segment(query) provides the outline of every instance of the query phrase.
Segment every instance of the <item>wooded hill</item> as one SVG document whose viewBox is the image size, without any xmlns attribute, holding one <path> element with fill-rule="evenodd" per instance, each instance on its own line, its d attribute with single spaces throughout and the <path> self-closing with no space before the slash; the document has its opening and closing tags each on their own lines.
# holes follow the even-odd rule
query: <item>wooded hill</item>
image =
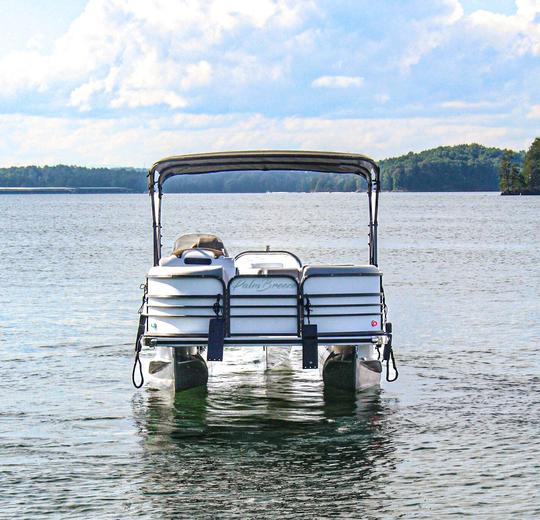
<svg viewBox="0 0 540 520">
<path fill-rule="evenodd" d="M 413 191 L 499 191 L 499 168 L 505 150 L 485 147 L 477 144 L 470 145 L 445 146 L 417 153 L 410 153 L 406 155 L 381 161 L 381 166 L 383 173 L 382 187 L 386 190 Z M 512 161 L 519 165 L 523 164 L 524 152 L 510 152 Z"/>
<path fill-rule="evenodd" d="M 382 172 L 382 189 L 390 191 L 499 191 L 499 170 L 504 150 L 496 148 L 489 148 L 476 144 L 470 145 L 445 146 L 417 153 L 411 152 L 403 156 L 386 159 L 379 162 Z M 169 181 L 166 186 L 168 192 L 224 192 L 228 193 L 235 192 L 246 193 L 276 191 L 302 192 L 319 191 L 352 191 L 364 188 L 362 181 L 351 175 L 317 174 L 302 175 L 296 172 L 282 172 L 276 175 L 265 172 L 236 172 L 232 174 L 218 174 L 177 177 Z M 146 178 L 144 170 L 131 168 L 90 168 L 75 166 L 58 165 L 41 167 L 35 166 L 0 168 L 0 187 L 123 187 L 140 193 L 146 189 Z M 511 161 L 522 167 L 524 152 L 511 152 Z"/>
</svg>

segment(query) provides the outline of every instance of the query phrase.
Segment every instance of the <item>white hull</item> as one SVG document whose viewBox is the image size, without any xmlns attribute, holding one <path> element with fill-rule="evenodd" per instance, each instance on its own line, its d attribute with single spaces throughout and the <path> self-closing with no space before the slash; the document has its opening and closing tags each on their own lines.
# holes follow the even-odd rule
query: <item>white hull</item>
<svg viewBox="0 0 540 520">
<path fill-rule="evenodd" d="M 319 347 L 319 370 L 323 379 L 325 386 L 339 388 L 345 390 L 360 391 L 379 386 L 381 382 L 382 367 L 381 363 L 377 360 L 377 354 L 374 346 L 370 345 L 361 345 L 357 346 Z"/>
<path fill-rule="evenodd" d="M 199 355 L 197 348 L 193 347 L 174 348 L 166 347 L 157 347 L 152 357 L 143 358 L 143 374 L 147 386 L 156 389 L 172 389 L 179 391 L 200 386 L 206 385 L 208 380 L 208 371 L 206 360 Z"/>
<path fill-rule="evenodd" d="M 362 346 L 319 347 L 319 373 L 324 382 L 326 387 L 333 387 L 351 391 L 360 391 L 379 386 L 381 381 L 381 364 L 377 361 L 375 348 L 371 345 L 360 345 Z M 174 348 L 168 347 L 157 347 L 152 356 L 143 358 L 143 372 L 147 386 L 154 388 L 169 388 L 178 391 L 199 386 L 207 385 L 208 378 L 208 367 L 206 357 L 199 355 L 198 350 L 193 347 Z M 290 367 L 292 346 L 263 347 L 263 365 L 265 370 L 277 370 Z M 226 353 L 230 355 L 238 354 L 233 350 Z M 214 362 L 209 362 L 210 370 Z"/>
</svg>

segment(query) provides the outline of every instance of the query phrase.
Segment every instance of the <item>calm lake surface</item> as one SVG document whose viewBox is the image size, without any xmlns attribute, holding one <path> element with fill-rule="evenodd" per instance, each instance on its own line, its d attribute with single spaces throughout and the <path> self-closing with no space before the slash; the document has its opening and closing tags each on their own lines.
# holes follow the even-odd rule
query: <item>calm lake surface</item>
<svg viewBox="0 0 540 520">
<path fill-rule="evenodd" d="M 238 352 L 226 351 L 226 363 L 212 376 L 207 390 L 188 391 L 172 399 L 167 393 L 131 388 L 132 349 L 144 276 L 151 262 L 149 197 L 142 195 L 0 195 L 0 283 L 0 518 L 70 517 L 75 518 L 441 518 L 457 516 L 530 519 L 540 515 L 539 481 L 540 441 L 540 197 L 501 197 L 494 193 L 458 194 L 383 194 L 381 199 L 380 264 L 383 270 L 401 378 L 378 391 L 351 396 L 325 393 L 315 371 L 301 371 L 298 354 L 293 360 L 293 370 L 265 373 Z M 362 194 L 273 194 L 249 195 L 166 195 L 164 251 L 168 251 L 176 234 L 206 230 L 221 235 L 231 253 L 263 247 L 292 250 L 306 262 L 365 262 L 367 258 L 366 196 Z"/>
</svg>

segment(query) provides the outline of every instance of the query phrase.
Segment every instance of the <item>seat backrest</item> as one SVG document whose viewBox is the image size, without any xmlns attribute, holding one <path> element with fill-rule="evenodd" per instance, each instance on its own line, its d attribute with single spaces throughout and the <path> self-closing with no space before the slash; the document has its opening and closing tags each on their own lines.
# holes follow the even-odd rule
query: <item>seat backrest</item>
<svg viewBox="0 0 540 520">
<path fill-rule="evenodd" d="M 238 270 L 239 274 L 253 274 L 259 270 L 300 270 L 302 266 L 301 261 L 292 253 L 285 251 L 246 251 L 239 254 L 235 258 L 235 264 Z"/>
<path fill-rule="evenodd" d="M 165 267 L 184 267 L 204 266 L 221 267 L 223 271 L 222 276 L 226 284 L 235 274 L 236 270 L 233 257 L 221 256 L 216 257 L 215 253 L 209 250 L 203 249 L 187 249 L 178 256 L 174 254 L 160 259 L 159 265 Z"/>
<path fill-rule="evenodd" d="M 208 335 L 210 319 L 216 316 L 216 310 L 223 316 L 225 293 L 225 285 L 223 279 L 223 268 L 219 266 L 197 266 L 174 267 L 160 266 L 151 268 L 146 279 L 148 286 L 146 312 L 148 317 L 147 322 L 147 332 L 151 334 L 169 336 Z"/>
<path fill-rule="evenodd" d="M 299 319 L 298 284 L 294 277 L 283 275 L 258 276 L 254 275 L 239 275 L 230 280 L 228 287 L 228 312 L 229 316 L 228 325 L 230 335 L 253 335 L 298 336 L 299 332 Z"/>
<path fill-rule="evenodd" d="M 317 324 L 318 335 L 348 335 L 358 332 L 382 331 L 382 314 L 381 273 L 376 266 L 348 266 L 326 265 L 313 265 L 304 267 L 301 285 L 301 296 L 303 304 L 303 323 Z"/>
</svg>

